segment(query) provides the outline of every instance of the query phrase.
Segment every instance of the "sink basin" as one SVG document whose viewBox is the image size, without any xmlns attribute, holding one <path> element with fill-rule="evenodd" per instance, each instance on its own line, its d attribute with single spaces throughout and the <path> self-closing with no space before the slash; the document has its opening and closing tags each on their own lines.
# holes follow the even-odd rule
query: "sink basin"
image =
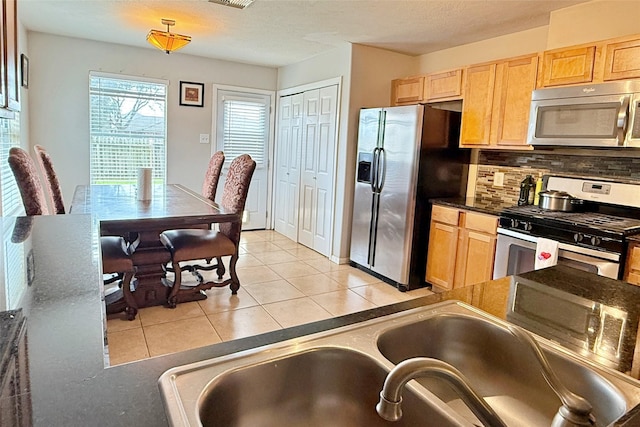
<svg viewBox="0 0 640 427">
<path fill-rule="evenodd" d="M 353 351 L 336 348 L 319 348 L 226 372 L 211 381 L 200 396 L 197 406 L 202 426 L 250 426 L 254 427 L 279 426 L 384 426 L 451 425 L 413 393 L 404 393 L 404 416 L 399 423 L 386 422 L 376 414 L 375 408 L 387 371 L 373 359 Z"/>
<path fill-rule="evenodd" d="M 444 313 L 420 321 L 389 329 L 380 335 L 377 342 L 380 352 L 389 360 L 395 364 L 412 357 L 428 357 L 441 360 L 454 366 L 463 373 L 473 387 L 508 425 L 550 425 L 561 404 L 560 400 L 547 384 L 540 371 L 538 362 L 529 348 L 510 333 L 506 328 L 487 320 L 466 315 Z M 593 405 L 593 412 L 599 425 L 608 425 L 623 415 L 627 411 L 626 401 L 620 391 L 608 381 L 588 367 L 558 353 L 546 350 L 545 354 L 556 375 L 567 388 L 588 400 Z M 419 378 L 418 382 L 473 422 L 477 422 L 473 415 L 460 400 L 458 395 L 444 382 L 433 378 Z"/>
<path fill-rule="evenodd" d="M 352 350 L 332 347 L 320 347 L 225 371 L 216 376 L 203 388 L 199 385 L 194 389 L 182 388 L 183 397 L 186 401 L 196 398 L 192 413 L 184 414 L 191 419 L 172 423 L 173 425 L 234 426 L 260 427 L 281 426 L 405 426 L 456 426 L 461 425 L 448 419 L 448 415 L 411 391 L 404 394 L 404 415 L 399 423 L 391 423 L 379 417 L 375 409 L 383 383 L 388 371 L 374 359 Z M 215 374 L 216 366 L 209 366 L 214 369 L 190 371 L 201 377 Z M 169 374 L 179 382 L 190 382 L 187 372 L 177 375 Z"/>
<path fill-rule="evenodd" d="M 238 352 L 169 369 L 158 380 L 169 424 L 173 426 L 252 426 L 377 426 L 472 427 L 482 425 L 448 385 L 438 380 L 422 378 L 407 383 L 403 388 L 402 417 L 398 422 L 384 421 L 376 412 L 375 407 L 386 376 L 402 360 L 419 356 L 439 359 L 456 367 L 510 427 L 550 425 L 552 418 L 560 406 L 560 402 L 541 376 L 538 363 L 530 350 L 508 332 L 507 323 L 463 303 L 447 301 Z M 536 338 L 564 386 L 591 401 L 600 427 L 616 421 L 627 411 L 640 404 L 640 382 L 617 371 L 594 363 L 542 338 Z"/>
</svg>

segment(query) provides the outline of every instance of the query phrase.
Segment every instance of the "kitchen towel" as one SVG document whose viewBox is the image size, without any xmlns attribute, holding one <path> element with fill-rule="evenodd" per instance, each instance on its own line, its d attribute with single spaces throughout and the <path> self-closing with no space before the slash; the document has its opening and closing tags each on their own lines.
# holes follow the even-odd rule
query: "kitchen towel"
<svg viewBox="0 0 640 427">
<path fill-rule="evenodd" d="M 536 270 L 547 267 L 553 266 L 557 264 L 559 247 L 559 243 L 553 240 L 542 238 L 538 238 L 537 241 L 535 259 L 535 268 Z"/>
<path fill-rule="evenodd" d="M 146 201 L 151 200 L 152 192 L 152 168 L 139 168 L 138 174 L 137 185 L 137 199 L 141 201 Z"/>
</svg>

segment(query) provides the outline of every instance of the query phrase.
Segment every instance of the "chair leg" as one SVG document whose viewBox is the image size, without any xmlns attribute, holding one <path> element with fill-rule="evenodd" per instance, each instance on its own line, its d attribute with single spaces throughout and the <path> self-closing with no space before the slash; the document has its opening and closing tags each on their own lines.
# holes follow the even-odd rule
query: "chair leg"
<svg viewBox="0 0 640 427">
<path fill-rule="evenodd" d="M 216 271 L 218 275 L 218 279 L 221 280 L 225 273 L 225 267 L 221 257 L 217 257 L 217 269 Z"/>
<path fill-rule="evenodd" d="M 132 293 L 130 288 L 132 279 L 135 273 L 131 272 L 125 272 L 121 283 L 123 295 L 124 300 L 126 305 L 125 310 L 127 314 L 127 319 L 131 321 L 134 320 L 138 310 L 137 307 L 137 303 Z"/>
<path fill-rule="evenodd" d="M 229 270 L 231 278 L 230 288 L 233 295 L 237 294 L 238 289 L 239 291 L 240 283 L 236 271 L 236 264 L 238 260 L 238 254 L 236 250 L 236 253 L 231 257 L 229 266 Z"/>
<path fill-rule="evenodd" d="M 167 300 L 169 308 L 176 308 L 177 302 L 177 295 L 180 289 L 181 283 L 181 278 L 182 272 L 180 266 L 178 262 L 172 262 L 172 267 L 174 271 L 174 282 Z"/>
</svg>

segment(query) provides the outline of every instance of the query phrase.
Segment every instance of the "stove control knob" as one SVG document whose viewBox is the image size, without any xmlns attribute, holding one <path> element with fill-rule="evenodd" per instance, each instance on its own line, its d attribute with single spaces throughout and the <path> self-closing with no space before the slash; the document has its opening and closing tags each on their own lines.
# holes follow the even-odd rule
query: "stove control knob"
<svg viewBox="0 0 640 427">
<path fill-rule="evenodd" d="M 513 228 L 517 228 L 519 224 L 519 221 L 515 219 L 511 219 L 510 222 L 511 227 Z"/>
<path fill-rule="evenodd" d="M 525 222 L 523 225 L 523 230 L 526 231 L 531 231 L 532 229 L 533 228 L 531 223 L 529 222 Z"/>
<path fill-rule="evenodd" d="M 595 246 L 596 246 L 600 245 L 601 241 L 602 240 L 598 237 L 594 236 L 592 237 L 591 238 L 591 244 Z"/>
<path fill-rule="evenodd" d="M 584 235 L 581 233 L 575 233 L 573 237 L 574 241 L 577 243 L 579 243 L 583 241 L 584 239 Z"/>
</svg>

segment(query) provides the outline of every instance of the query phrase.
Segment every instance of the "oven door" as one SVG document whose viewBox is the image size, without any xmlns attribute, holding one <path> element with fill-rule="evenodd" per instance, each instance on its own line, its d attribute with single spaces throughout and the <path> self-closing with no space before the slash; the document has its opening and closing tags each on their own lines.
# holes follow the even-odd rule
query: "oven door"
<svg viewBox="0 0 640 427">
<path fill-rule="evenodd" d="M 518 274 L 534 270 L 537 241 L 537 237 L 505 229 L 499 228 L 496 249 L 493 277 L 495 279 Z M 598 251 L 591 249 L 560 243 L 558 255 L 558 264 L 566 265 L 578 269 L 595 273 L 602 276 L 617 279 L 620 272 L 620 255 L 615 253 Z"/>
</svg>

